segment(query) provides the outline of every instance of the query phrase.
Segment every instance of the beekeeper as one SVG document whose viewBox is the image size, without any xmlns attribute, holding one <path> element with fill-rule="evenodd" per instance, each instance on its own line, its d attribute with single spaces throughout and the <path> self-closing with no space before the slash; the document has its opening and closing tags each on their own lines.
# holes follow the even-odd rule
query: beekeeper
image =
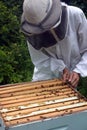
<svg viewBox="0 0 87 130">
<path fill-rule="evenodd" d="M 82 10 L 76 7 L 70 6 L 60 2 L 60 0 L 24 0 L 23 7 L 23 12 L 21 22 L 21 29 L 23 33 L 24 33 L 27 40 L 28 47 L 31 58 L 34 65 L 34 71 L 32 80 L 34 81 L 45 80 L 56 78 L 63 78 L 63 80 L 69 82 L 72 86 L 76 87 L 78 84 L 81 75 L 83 77 L 87 76 L 87 21 L 85 16 Z"/>
</svg>

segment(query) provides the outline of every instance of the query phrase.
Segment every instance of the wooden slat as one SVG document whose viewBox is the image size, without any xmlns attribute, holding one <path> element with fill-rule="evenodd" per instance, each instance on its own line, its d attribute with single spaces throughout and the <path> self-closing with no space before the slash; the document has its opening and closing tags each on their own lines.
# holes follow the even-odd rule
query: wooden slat
<svg viewBox="0 0 87 130">
<path fill-rule="evenodd" d="M 19 102 L 32 101 L 31 99 L 30 101 L 30 97 L 28 98 L 29 97 L 25 98 L 21 98 L 17 99 L 19 98 L 13 100 L 9 100 L 2 102 L 4 101 L 0 101 L 1 105 L 3 105 L 10 104 L 14 102 L 15 103 Z M 69 88 L 61 90 L 60 91 L 59 89 L 58 94 L 59 92 L 65 94 L 63 93 L 70 92 L 71 92 L 71 89 Z M 53 87 L 52 90 L 54 90 Z M 31 91 L 30 94 L 32 93 Z M 44 91 L 43 89 L 42 91 Z M 45 96 L 44 98 L 46 98 Z M 38 100 L 37 98 L 36 100 Z M 49 89 L 48 90 L 49 92 Z"/>
<path fill-rule="evenodd" d="M 26 90 L 26 88 L 22 88 L 22 91 L 20 88 L 20 92 L 18 88 L 18 92 L 16 89 L 16 91 L 12 91 L 12 90 L 8 92 L 6 92 L 6 91 L 1 93 L 0 96 L 0 98 L 6 97 L 10 97 L 15 96 L 29 94 L 33 94 L 37 93 L 35 94 L 41 93 L 42 94 L 45 90 L 45 93 L 48 92 L 48 90 L 52 91 L 50 90 L 55 90 L 56 89 L 57 90 L 61 88 L 62 90 L 63 87 L 67 87 L 67 85 L 61 86 L 57 86 L 57 85 L 53 87 L 54 86 L 51 86 L 47 85 L 46 87 L 45 85 L 45 89 L 43 86 L 39 88 L 33 89 L 29 89 L 29 86 Z"/>
<path fill-rule="evenodd" d="M 29 87 L 29 88 L 33 88 L 34 90 L 35 86 L 39 86 L 40 88 L 41 85 L 45 85 L 44 86 L 48 84 L 51 85 L 53 84 L 54 86 L 55 82 L 57 86 L 58 84 L 58 86 L 64 84 L 62 80 L 56 79 L 52 80 L 47 80 L 44 82 L 45 81 L 33 82 L 22 83 L 16 84 L 12 84 L 0 86 L 1 90 L 2 91 L 6 91 L 10 89 L 11 90 L 12 88 L 12 90 L 17 88 L 18 89 L 26 87 L 30 86 Z"/>
<path fill-rule="evenodd" d="M 17 116 L 7 116 L 3 118 L 7 121 L 8 121 L 17 119 L 29 117 L 43 114 L 48 113 L 50 113 L 56 111 L 56 110 L 59 111 L 65 110 L 78 107 L 85 106 L 87 105 L 87 103 L 86 103 L 82 102 L 84 103 L 79 103 L 66 106 L 59 107 L 55 108 L 50 108 L 45 110 L 44 108 L 44 110 L 40 110 L 29 113 L 25 114 L 27 115 L 22 115 L 18 114 Z"/>
<path fill-rule="evenodd" d="M 0 102 L 11 101 L 12 99 L 12 101 L 16 100 L 25 99 L 35 100 L 36 98 L 38 100 L 40 98 L 45 98 L 51 96 L 58 96 L 58 92 L 59 93 L 57 90 L 55 94 L 55 92 L 51 93 L 53 92 L 47 92 L 49 93 L 45 92 L 40 94 L 42 95 L 37 94 L 39 93 L 33 94 L 35 93 L 31 94 L 24 95 L 12 96 L 0 98 Z M 67 90 L 67 87 L 64 87 L 63 91 L 66 90 Z M 62 91 L 60 88 L 60 93 Z M 77 93 L 72 94 L 75 95 Z M 63 99 L 63 95 L 59 95 L 62 96 Z M 69 94 L 68 96 L 70 96 Z M 69 90 L 70 89 L 68 89 L 68 90 Z"/>
<path fill-rule="evenodd" d="M 26 123 L 38 120 L 43 120 L 46 118 L 61 116 L 72 113 L 82 111 L 87 109 L 87 100 L 76 91 L 66 84 L 61 80 L 57 79 L 53 80 L 49 80 L 45 81 L 24 83 L 16 84 L 1 86 L 0 89 L 0 114 L 6 126 L 10 126 L 15 125 Z"/>
<path fill-rule="evenodd" d="M 24 109 L 20 109 L 17 111 L 10 112 L 4 113 L 2 113 L 2 116 L 5 117 L 10 116 L 14 116 L 15 119 L 15 116 L 20 115 L 18 116 L 24 115 L 28 115 L 28 114 L 36 111 L 37 114 L 37 111 L 46 110 L 53 108 L 56 109 L 58 107 L 62 107 L 75 104 L 78 103 L 79 103 L 79 100 L 77 99 L 73 101 L 72 102 L 73 98 L 72 100 L 67 100 L 67 102 L 63 103 L 65 102 L 61 102 L 57 103 L 59 102 L 55 103 L 52 103 L 48 104 L 50 103 L 46 104 L 45 103 L 43 104 L 36 104 L 37 107 L 32 107 L 32 109 L 31 109 L 28 107 L 22 108 Z M 83 103 L 83 100 L 80 100 L 80 104 L 81 103 Z"/>
<path fill-rule="evenodd" d="M 27 123 L 36 121 L 41 120 L 47 119 L 48 118 L 52 118 L 60 116 L 63 116 L 67 114 L 72 114 L 79 111 L 80 113 L 80 111 L 84 111 L 87 110 L 87 105 L 85 106 L 74 108 L 69 109 L 67 110 L 59 111 L 55 110 L 57 111 L 50 113 L 52 112 L 48 113 L 47 113 L 40 115 L 33 116 L 25 118 L 21 118 L 20 120 L 18 119 L 9 121 L 5 121 L 5 123 L 7 127 L 15 125 Z"/>
<path fill-rule="evenodd" d="M 40 99 L 37 101 L 38 100 L 28 101 L 24 102 L 26 101 L 20 102 L 15 102 L 17 103 L 13 102 L 12 104 L 3 104 L 5 103 L 1 104 L 4 108 L 7 108 L 11 106 L 12 107 L 16 107 L 22 105 L 28 105 L 33 103 L 37 103 L 38 102 L 39 103 L 45 101 L 49 100 L 47 101 L 58 99 L 58 95 L 57 97 L 51 97 L 44 99 L 46 98 L 42 99 Z M 66 94 L 70 94 L 70 90 L 69 92 L 65 92 L 64 95 Z M 71 94 L 72 94 L 72 93 L 71 92 Z"/>
<path fill-rule="evenodd" d="M 12 107 L 8 107 L 7 109 L 7 107 L 3 109 L 0 110 L 2 112 L 7 112 L 16 111 L 20 109 L 21 108 L 22 108 L 26 107 L 27 109 L 28 105 L 26 106 L 25 107 L 23 103 L 23 106 Z M 77 94 L 70 94 L 68 95 L 61 95 L 58 97 L 57 95 L 58 99 L 58 100 L 70 97 L 77 96 Z M 50 95 L 47 96 L 46 94 L 45 98 L 50 97 L 50 96 L 53 97 L 55 96 L 56 97 L 55 95 L 51 96 L 53 95 L 48 96 Z M 42 97 L 37 98 L 40 99 L 44 97 Z M 30 99 L 31 101 L 31 98 Z M 32 98 L 32 100 L 33 100 L 33 99 Z"/>
</svg>

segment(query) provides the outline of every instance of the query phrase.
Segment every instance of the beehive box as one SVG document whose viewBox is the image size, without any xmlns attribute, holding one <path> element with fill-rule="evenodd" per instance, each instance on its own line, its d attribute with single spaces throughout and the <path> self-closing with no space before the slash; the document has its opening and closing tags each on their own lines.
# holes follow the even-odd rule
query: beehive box
<svg viewBox="0 0 87 130">
<path fill-rule="evenodd" d="M 42 81 L 38 82 L 31 82 L 16 84 L 12 84 L 8 85 L 0 86 L 0 130 L 87 130 L 87 101 L 84 97 L 71 87 L 66 84 L 61 80 L 57 79 L 53 79 L 53 80 Z"/>
</svg>

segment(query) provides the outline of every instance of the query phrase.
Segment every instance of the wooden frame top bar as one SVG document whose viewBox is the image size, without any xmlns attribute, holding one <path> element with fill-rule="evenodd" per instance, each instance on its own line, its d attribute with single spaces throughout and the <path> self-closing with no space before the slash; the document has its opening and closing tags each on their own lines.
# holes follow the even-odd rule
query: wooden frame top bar
<svg viewBox="0 0 87 130">
<path fill-rule="evenodd" d="M 52 79 L 54 80 L 50 80 L 35 82 L 29 82 L 16 84 L 12 84 L 0 86 L 0 115 L 4 122 L 7 127 L 17 125 L 44 119 L 50 118 L 54 118 L 59 116 L 63 116 L 67 114 L 72 114 L 76 112 L 85 111 L 87 108 L 87 102 L 86 98 L 85 98 L 71 87 L 64 83 L 63 82 L 62 80 L 56 79 Z"/>
</svg>

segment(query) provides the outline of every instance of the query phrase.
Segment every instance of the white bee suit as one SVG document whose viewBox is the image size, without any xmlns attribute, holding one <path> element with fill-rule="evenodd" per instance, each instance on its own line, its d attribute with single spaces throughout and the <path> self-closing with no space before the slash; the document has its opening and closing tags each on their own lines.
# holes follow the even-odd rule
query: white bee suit
<svg viewBox="0 0 87 130">
<path fill-rule="evenodd" d="M 27 42 L 29 50 L 30 55 L 33 63 L 35 67 L 34 69 L 33 78 L 32 80 L 34 81 L 51 79 L 56 78 L 60 78 L 60 76 L 62 73 L 64 68 L 67 67 L 70 71 L 74 71 L 78 73 L 83 77 L 87 76 L 87 21 L 85 16 L 82 10 L 76 7 L 71 6 L 63 5 L 66 6 L 67 12 L 67 28 L 65 36 L 62 40 L 59 40 L 56 44 L 52 46 L 47 48 L 43 48 L 44 51 L 45 49 L 46 54 L 41 50 L 37 50 L 30 45 L 29 42 Z"/>
</svg>

